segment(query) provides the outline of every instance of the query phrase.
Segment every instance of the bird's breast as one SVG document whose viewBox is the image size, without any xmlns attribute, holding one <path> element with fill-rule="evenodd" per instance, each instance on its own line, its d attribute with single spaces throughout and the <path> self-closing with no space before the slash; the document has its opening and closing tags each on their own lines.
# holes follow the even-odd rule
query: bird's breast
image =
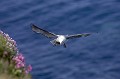
<svg viewBox="0 0 120 79">
<path fill-rule="evenodd" d="M 66 40 L 65 36 L 61 35 L 57 37 L 59 38 L 55 39 L 60 42 L 60 44 L 64 42 Z"/>
</svg>

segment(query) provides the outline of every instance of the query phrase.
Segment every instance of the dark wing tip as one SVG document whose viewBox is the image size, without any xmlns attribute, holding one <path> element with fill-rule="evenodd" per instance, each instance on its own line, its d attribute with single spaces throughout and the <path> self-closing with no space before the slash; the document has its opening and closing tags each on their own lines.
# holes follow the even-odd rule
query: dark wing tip
<svg viewBox="0 0 120 79">
<path fill-rule="evenodd" d="M 31 23 L 30 25 L 32 29 L 37 28 L 37 26 Z"/>
<path fill-rule="evenodd" d="M 31 23 L 30 25 L 33 31 L 38 33 L 39 32 L 38 29 L 41 29 L 35 25 Z"/>
<path fill-rule="evenodd" d="M 30 25 L 31 27 L 35 26 L 32 22 Z"/>
<path fill-rule="evenodd" d="M 49 38 L 57 37 L 56 36 L 56 34 L 49 32 L 48 31 L 38 27 L 36 25 L 32 24 L 30 24 L 33 31 L 37 33 L 39 33 Z"/>
<path fill-rule="evenodd" d="M 84 33 L 83 35 L 86 37 L 92 34 L 88 33 Z"/>
</svg>

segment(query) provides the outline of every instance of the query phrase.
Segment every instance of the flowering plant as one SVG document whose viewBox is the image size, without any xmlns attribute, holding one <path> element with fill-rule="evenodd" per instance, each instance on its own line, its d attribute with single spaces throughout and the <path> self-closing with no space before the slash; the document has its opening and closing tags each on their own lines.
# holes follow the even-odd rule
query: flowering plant
<svg viewBox="0 0 120 79">
<path fill-rule="evenodd" d="M 28 65 L 26 65 L 24 56 L 20 53 L 19 53 L 16 42 L 11 38 L 10 38 L 8 34 L 6 34 L 1 31 L 0 32 L 0 73 L 2 73 L 6 72 L 8 75 L 8 73 L 11 74 L 16 77 L 22 77 L 22 79 L 24 79 L 24 77 L 28 76 L 30 72 L 32 69 L 31 65 L 26 66 Z"/>
</svg>

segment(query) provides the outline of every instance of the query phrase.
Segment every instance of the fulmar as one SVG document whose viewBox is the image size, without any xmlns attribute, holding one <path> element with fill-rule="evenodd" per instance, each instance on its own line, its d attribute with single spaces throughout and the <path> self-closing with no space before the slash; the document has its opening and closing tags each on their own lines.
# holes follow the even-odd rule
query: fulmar
<svg viewBox="0 0 120 79">
<path fill-rule="evenodd" d="M 77 34 L 71 35 L 58 35 L 43 29 L 33 24 L 31 24 L 32 30 L 37 33 L 41 34 L 51 39 L 52 39 L 54 40 L 50 41 L 54 46 L 63 45 L 66 49 L 66 43 L 65 45 L 66 40 L 71 39 L 83 37 L 86 37 L 92 34 L 88 33 Z"/>
</svg>

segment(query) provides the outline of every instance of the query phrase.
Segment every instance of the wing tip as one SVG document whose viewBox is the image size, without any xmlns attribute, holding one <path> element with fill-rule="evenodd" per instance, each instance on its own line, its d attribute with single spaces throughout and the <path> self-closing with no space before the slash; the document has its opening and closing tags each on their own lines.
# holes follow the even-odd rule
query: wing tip
<svg viewBox="0 0 120 79">
<path fill-rule="evenodd" d="M 35 24 L 31 23 L 30 25 L 33 31 L 36 31 L 36 29 L 39 29 Z"/>
<path fill-rule="evenodd" d="M 84 33 L 83 35 L 86 37 L 92 34 L 88 33 Z"/>
<path fill-rule="evenodd" d="M 34 24 L 32 23 L 30 24 L 31 28 L 38 27 Z"/>
</svg>

